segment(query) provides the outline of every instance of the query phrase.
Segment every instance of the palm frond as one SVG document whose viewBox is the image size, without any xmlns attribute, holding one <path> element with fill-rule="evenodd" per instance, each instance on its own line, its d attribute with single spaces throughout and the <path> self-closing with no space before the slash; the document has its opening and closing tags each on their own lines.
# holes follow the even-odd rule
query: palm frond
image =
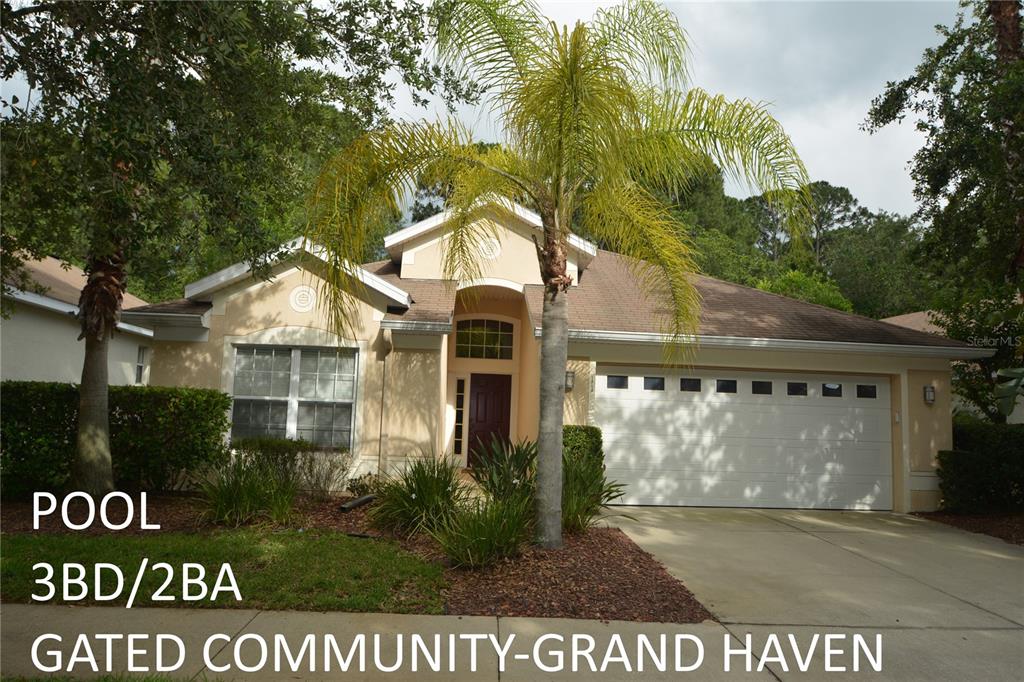
<svg viewBox="0 0 1024 682">
<path fill-rule="evenodd" d="M 721 95 L 711 95 L 698 87 L 684 93 L 676 90 L 647 90 L 641 110 L 636 141 L 627 147 L 632 163 L 649 179 L 675 189 L 688 180 L 688 174 L 680 174 L 680 166 L 670 162 L 676 158 L 694 159 L 701 156 L 753 193 L 763 194 L 770 203 L 784 210 L 792 236 L 800 236 L 809 220 L 811 198 L 808 189 L 808 174 L 791 140 L 780 123 L 771 115 L 766 104 L 743 99 L 730 100 Z"/>
<path fill-rule="evenodd" d="M 697 270 L 686 224 L 680 222 L 665 205 L 639 184 L 630 180 L 598 182 L 586 196 L 582 206 L 583 221 L 594 236 L 610 245 L 614 251 L 630 257 L 631 271 L 643 290 L 654 300 L 666 302 L 664 314 L 658 321 L 662 331 L 670 340 L 665 349 L 675 356 L 690 349 L 683 345 L 696 333 L 699 322 L 700 298 L 690 276 Z"/>
<path fill-rule="evenodd" d="M 689 78 L 688 39 L 676 16 L 664 5 L 650 0 L 629 0 L 610 8 L 598 9 L 590 26 L 597 36 L 595 48 L 614 55 L 638 81 L 652 79 L 664 86 L 681 87 Z"/>
</svg>

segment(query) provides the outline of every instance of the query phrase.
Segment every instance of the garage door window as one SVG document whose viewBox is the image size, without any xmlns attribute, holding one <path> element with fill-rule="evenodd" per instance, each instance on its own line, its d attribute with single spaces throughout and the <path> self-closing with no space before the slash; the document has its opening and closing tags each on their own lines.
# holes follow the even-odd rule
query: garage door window
<svg viewBox="0 0 1024 682">
<path fill-rule="evenodd" d="M 680 390 L 687 392 L 701 392 L 701 378 L 680 378 Z"/>
<path fill-rule="evenodd" d="M 857 384 L 857 398 L 876 399 L 877 397 L 877 387 L 874 385 L 867 385 Z"/>
<path fill-rule="evenodd" d="M 773 392 L 772 381 L 756 381 L 756 380 L 751 383 L 752 394 L 759 395 L 772 395 Z"/>
<path fill-rule="evenodd" d="M 837 383 L 822 383 L 822 395 L 825 397 L 842 397 L 843 394 L 842 389 L 842 385 Z"/>
<path fill-rule="evenodd" d="M 720 379 L 716 381 L 716 391 L 719 393 L 737 393 L 737 381 L 733 379 L 728 380 Z"/>
<path fill-rule="evenodd" d="M 608 375 L 606 384 L 608 389 L 628 389 L 628 377 L 623 375 Z"/>
<path fill-rule="evenodd" d="M 664 391 L 665 383 L 664 377 L 644 377 L 644 390 L 655 391 Z"/>
<path fill-rule="evenodd" d="M 787 396 L 807 396 L 807 384 L 804 382 L 787 382 Z"/>
</svg>

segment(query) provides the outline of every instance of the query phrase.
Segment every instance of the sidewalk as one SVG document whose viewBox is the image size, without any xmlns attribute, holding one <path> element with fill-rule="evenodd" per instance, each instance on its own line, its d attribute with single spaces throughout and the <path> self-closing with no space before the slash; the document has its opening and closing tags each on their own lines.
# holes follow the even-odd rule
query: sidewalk
<svg viewBox="0 0 1024 682">
<path fill-rule="evenodd" d="M 43 605 L 7 604 L 0 606 L 2 676 L 45 676 L 32 665 L 32 643 L 44 632 L 60 636 L 63 642 L 45 641 L 38 654 L 42 665 L 58 663 L 49 651 L 60 649 L 65 670 L 80 633 L 95 635 L 107 633 L 150 635 L 136 644 L 147 652 L 136 657 L 136 665 L 155 665 L 154 636 L 170 632 L 182 639 L 185 649 L 185 663 L 175 672 L 165 673 L 169 679 L 250 680 L 404 680 L 413 674 L 411 635 L 418 634 L 429 648 L 440 634 L 441 672 L 430 671 L 428 657 L 417 651 L 415 680 L 499 680 L 499 658 L 492 643 L 484 638 L 477 643 L 476 673 L 470 670 L 472 641 L 459 635 L 492 635 L 503 645 L 511 634 L 516 635 L 506 655 L 506 670 L 500 673 L 501 681 L 574 679 L 629 680 L 677 679 L 672 643 L 675 634 L 686 633 L 700 638 L 704 647 L 704 661 L 699 670 L 685 674 L 691 680 L 774 679 L 768 672 L 756 673 L 722 672 L 725 627 L 713 622 L 681 625 L 577 620 L 344 613 L 282 612 L 247 610 L 160 608 L 74 607 Z M 636 667 L 637 634 L 644 634 L 654 643 L 667 634 L 668 670 L 662 673 L 652 670 L 652 658 L 645 658 L 645 672 L 626 672 L 622 663 L 611 663 L 606 672 L 595 675 L 586 666 L 586 658 L 578 659 L 582 670 L 573 674 L 570 652 L 572 635 L 591 635 L 594 639 L 593 657 L 599 666 L 615 633 L 621 638 L 632 667 Z M 359 634 L 366 638 L 365 660 L 367 672 L 323 672 L 325 634 L 333 635 L 343 658 Z M 293 657 L 298 657 L 305 637 L 314 634 L 314 656 L 306 656 L 301 670 L 292 673 L 283 654 L 281 672 L 274 671 L 274 637 L 283 634 Z M 551 639 L 541 642 L 539 659 L 545 666 L 557 665 L 557 651 L 565 652 L 563 671 L 546 673 L 531 656 L 538 638 L 548 633 L 565 636 L 565 644 Z M 245 674 L 235 667 L 235 644 L 241 639 L 238 661 L 251 667 L 259 664 L 261 639 L 268 643 L 268 659 L 261 672 Z M 128 663 L 127 641 L 112 642 L 112 670 L 125 673 Z M 107 667 L 107 643 L 93 636 L 90 640 L 101 673 Z M 209 661 L 214 667 L 231 664 L 231 672 L 213 672 L 202 653 L 211 635 L 222 633 L 232 640 L 214 639 L 209 647 Z M 381 670 L 396 664 L 398 633 L 403 635 L 403 665 L 392 673 Z M 684 665 L 694 662 L 696 648 L 686 641 L 682 648 Z M 75 666 L 74 677 L 95 677 L 85 662 Z M 373 635 L 380 635 L 379 664 L 374 661 Z M 177 649 L 171 644 L 164 663 L 177 661 Z M 449 672 L 449 653 L 455 655 L 455 673 Z M 742 668 L 743 660 L 736 656 L 732 665 Z M 311 659 L 317 671 L 309 672 Z M 586 638 L 578 638 L 582 648 Z"/>
</svg>

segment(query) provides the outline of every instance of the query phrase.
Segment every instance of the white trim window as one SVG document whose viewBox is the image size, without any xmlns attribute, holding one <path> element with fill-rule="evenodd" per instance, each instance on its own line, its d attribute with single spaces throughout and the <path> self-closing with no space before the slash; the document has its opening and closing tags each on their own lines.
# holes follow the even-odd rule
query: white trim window
<svg viewBox="0 0 1024 682">
<path fill-rule="evenodd" d="M 322 447 L 348 449 L 351 445 L 356 389 L 356 349 L 340 348 L 296 348 L 239 346 L 235 348 L 232 423 L 232 438 L 260 437 L 301 438 Z"/>
<path fill-rule="evenodd" d="M 147 346 L 139 345 L 137 351 L 137 361 L 135 367 L 135 379 L 134 383 L 137 385 L 142 385 L 146 383 L 147 375 L 149 350 Z"/>
</svg>

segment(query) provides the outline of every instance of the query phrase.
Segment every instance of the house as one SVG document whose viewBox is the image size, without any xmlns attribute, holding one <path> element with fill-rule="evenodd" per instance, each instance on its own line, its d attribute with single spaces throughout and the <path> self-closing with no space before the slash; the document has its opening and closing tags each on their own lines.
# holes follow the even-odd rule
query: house
<svg viewBox="0 0 1024 682">
<path fill-rule="evenodd" d="M 4 380 L 26 380 L 77 383 L 81 380 L 84 355 L 84 343 L 78 339 L 81 329 L 77 317 L 79 296 L 85 283 L 85 273 L 79 268 L 63 264 L 58 259 L 47 258 L 25 262 L 25 269 L 34 287 L 26 291 L 9 285 L 3 293 L 12 315 L 0 323 L 0 376 Z M 110 384 L 148 384 L 152 334 L 151 329 L 121 321 L 109 345 L 108 375 Z M 124 307 L 145 306 L 145 301 L 130 294 L 124 294 Z"/>
<path fill-rule="evenodd" d="M 931 311 L 917 311 L 882 319 L 883 322 L 935 334 L 941 334 L 943 330 L 931 320 Z M 953 409 L 958 412 L 962 411 L 977 414 L 981 414 L 978 409 L 960 398 L 959 395 L 953 394 Z M 1024 423 L 1024 401 L 1018 401 L 1013 411 L 1006 419 L 1009 424 Z"/>
<path fill-rule="evenodd" d="M 627 504 L 919 510 L 934 508 L 938 498 L 934 454 L 951 445 L 950 360 L 977 356 L 979 351 L 955 341 L 701 276 L 693 280 L 704 301 L 700 327 L 685 362 L 665 365 L 662 305 L 636 287 L 628 259 L 571 235 L 568 255 L 570 336 L 564 421 L 602 427 L 609 477 L 625 483 Z M 124 320 L 154 328 L 153 384 L 217 387 L 233 395 L 232 434 L 302 437 L 318 443 L 352 448 L 363 471 L 390 470 L 414 456 L 449 453 L 466 464 L 477 441 L 496 433 L 514 439 L 536 438 L 538 422 L 539 350 L 542 290 L 533 237 L 541 227 L 537 215 L 517 207 L 515 217 L 494 218 L 496 235 L 478 245 L 484 277 L 471 281 L 446 282 L 441 268 L 445 214 L 417 223 L 384 239 L 388 259 L 350 268 L 365 286 L 354 300 L 353 330 L 339 336 L 329 325 L 318 293 L 319 249 L 296 239 L 268 281 L 255 278 L 245 264 L 234 265 L 186 286 L 183 299 L 126 310 Z"/>
</svg>

